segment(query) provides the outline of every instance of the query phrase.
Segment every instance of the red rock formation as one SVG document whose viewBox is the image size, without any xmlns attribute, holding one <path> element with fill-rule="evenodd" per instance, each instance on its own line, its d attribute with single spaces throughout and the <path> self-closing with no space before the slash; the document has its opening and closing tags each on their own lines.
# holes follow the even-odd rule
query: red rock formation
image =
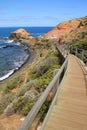
<svg viewBox="0 0 87 130">
<path fill-rule="evenodd" d="M 11 33 L 9 38 L 12 39 L 20 40 L 21 39 L 28 39 L 33 38 L 33 36 L 25 30 L 23 29 L 19 29 Z"/>
<path fill-rule="evenodd" d="M 68 22 L 64 22 L 55 27 L 54 29 L 43 36 L 45 38 L 57 38 L 61 36 L 59 35 L 63 35 L 70 32 L 72 30 L 76 30 L 74 29 L 78 28 L 79 24 L 80 26 L 80 21 L 74 20 L 72 20 Z"/>
<path fill-rule="evenodd" d="M 62 43 L 68 38 L 70 41 L 72 38 L 72 36 L 74 36 L 73 39 L 75 37 L 76 39 L 77 34 L 78 36 L 77 32 L 83 32 L 84 30 L 87 31 L 87 17 L 83 17 L 83 18 L 76 19 L 61 23 L 62 24 L 57 25 L 54 29 L 42 36 L 42 38 L 51 39 L 56 39 L 61 43 Z"/>
</svg>

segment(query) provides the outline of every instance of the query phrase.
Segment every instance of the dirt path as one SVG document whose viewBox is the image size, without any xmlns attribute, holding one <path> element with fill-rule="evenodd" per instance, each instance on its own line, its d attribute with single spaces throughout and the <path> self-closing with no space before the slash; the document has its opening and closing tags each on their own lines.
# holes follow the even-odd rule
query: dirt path
<svg viewBox="0 0 87 130">
<path fill-rule="evenodd" d="M 0 130 L 17 130 L 19 126 L 22 122 L 22 120 L 20 119 L 22 119 L 19 115 L 15 114 L 13 115 L 8 117 L 6 116 L 2 116 L 4 115 L 0 116 Z"/>
</svg>

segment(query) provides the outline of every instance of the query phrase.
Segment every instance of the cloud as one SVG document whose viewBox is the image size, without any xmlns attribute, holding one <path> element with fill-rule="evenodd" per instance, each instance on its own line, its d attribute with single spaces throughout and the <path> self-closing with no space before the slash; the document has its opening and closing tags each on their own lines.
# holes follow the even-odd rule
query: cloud
<svg viewBox="0 0 87 130">
<path fill-rule="evenodd" d="M 0 18 L 0 26 L 54 26 L 58 24 L 58 18 L 54 17 L 47 16 L 41 17 L 34 17 L 26 16 L 23 16 L 19 17 L 10 17 Z"/>
<path fill-rule="evenodd" d="M 68 19 L 69 21 L 70 17 L 69 15 L 71 14 L 61 14 L 63 15 L 58 15 L 58 17 L 45 16 L 41 17 L 29 16 L 20 16 L 10 17 L 0 18 L 0 26 L 55 26 L 59 23 L 63 21 L 66 21 Z M 71 17 L 73 17 L 72 14 Z"/>
</svg>

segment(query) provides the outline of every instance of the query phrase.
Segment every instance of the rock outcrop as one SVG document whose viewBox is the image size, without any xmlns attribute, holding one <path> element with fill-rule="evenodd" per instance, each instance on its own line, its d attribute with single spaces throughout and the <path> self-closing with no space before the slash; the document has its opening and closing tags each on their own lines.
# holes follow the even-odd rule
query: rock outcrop
<svg viewBox="0 0 87 130">
<path fill-rule="evenodd" d="M 11 33 L 9 39 L 15 40 L 20 42 L 23 43 L 32 44 L 36 43 L 36 39 L 28 32 L 25 30 L 21 28 L 22 29 L 19 29 Z"/>
<path fill-rule="evenodd" d="M 12 39 L 16 40 L 25 39 L 32 39 L 34 37 L 32 35 L 25 30 L 23 29 L 19 29 L 11 33 L 9 38 Z"/>
<path fill-rule="evenodd" d="M 33 38 L 33 36 L 25 30 L 23 29 L 19 29 L 11 33 L 9 38 L 12 39 L 22 39 L 20 38 L 24 39 L 28 39 Z"/>
<path fill-rule="evenodd" d="M 71 42 L 76 39 L 76 40 L 80 40 L 78 39 L 81 38 L 79 39 L 87 37 L 87 16 L 85 17 L 76 19 L 61 23 L 54 28 L 54 29 L 42 36 L 42 38 L 49 39 L 57 39 L 58 42 L 61 43 Z"/>
</svg>

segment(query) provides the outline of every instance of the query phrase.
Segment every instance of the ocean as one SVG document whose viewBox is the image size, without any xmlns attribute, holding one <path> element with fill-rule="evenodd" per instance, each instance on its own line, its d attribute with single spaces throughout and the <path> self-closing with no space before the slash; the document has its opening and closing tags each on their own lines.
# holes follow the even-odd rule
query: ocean
<svg viewBox="0 0 87 130">
<path fill-rule="evenodd" d="M 10 39 L 5 40 L 1 39 L 0 42 L 0 81 L 1 81 L 7 78 L 14 73 L 14 71 L 18 70 L 26 61 L 29 57 L 29 54 L 27 46 L 24 45 L 18 42 L 12 41 L 14 40 L 8 40 Z M 22 28 L 26 30 L 30 33 L 35 37 L 37 37 L 46 33 L 53 29 L 53 27 L 0 27 L 0 38 L 5 38 L 6 36 L 6 38 L 10 36 L 10 33 L 20 28 Z"/>
<path fill-rule="evenodd" d="M 44 34 L 45 33 L 46 33 L 53 29 L 53 27 L 0 27 L 0 38 L 5 37 L 9 37 L 10 33 L 20 28 L 22 28 L 26 30 L 30 33 L 35 37 L 37 37 Z"/>
</svg>

